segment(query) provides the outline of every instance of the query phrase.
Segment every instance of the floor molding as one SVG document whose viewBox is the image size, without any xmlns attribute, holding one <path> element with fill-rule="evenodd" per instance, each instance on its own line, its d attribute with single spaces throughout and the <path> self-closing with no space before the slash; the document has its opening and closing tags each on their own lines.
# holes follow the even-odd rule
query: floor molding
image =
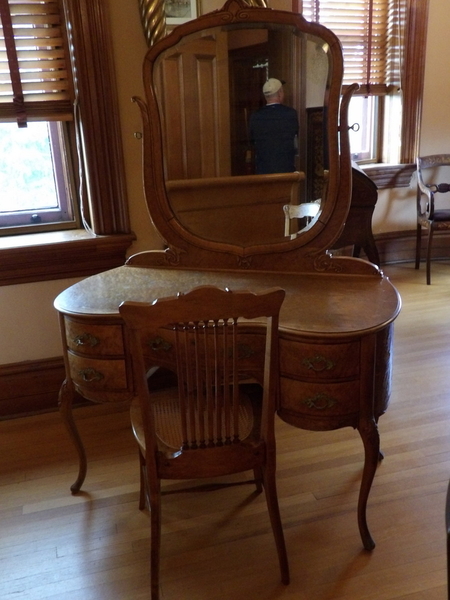
<svg viewBox="0 0 450 600">
<path fill-rule="evenodd" d="M 58 403 L 58 393 L 65 376 L 63 357 L 58 357 L 11 364 L 0 365 L 0 419 L 29 415 L 57 409 Z"/>
<path fill-rule="evenodd" d="M 416 231 L 414 230 L 391 232 L 374 235 L 375 240 L 380 257 L 381 265 L 415 261 Z M 450 232 L 441 231 L 435 233 L 433 237 L 432 260 L 446 259 L 450 259 Z M 427 233 L 423 230 L 422 237 L 421 260 L 425 262 L 426 237 Z"/>
</svg>

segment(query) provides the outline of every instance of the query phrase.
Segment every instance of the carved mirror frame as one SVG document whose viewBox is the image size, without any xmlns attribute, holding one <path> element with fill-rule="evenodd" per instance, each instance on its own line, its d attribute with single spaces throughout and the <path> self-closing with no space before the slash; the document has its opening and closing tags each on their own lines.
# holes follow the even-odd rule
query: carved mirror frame
<svg viewBox="0 0 450 600">
<path fill-rule="evenodd" d="M 190 268 L 277 270 L 281 267 L 286 271 L 345 271 L 345 259 L 330 257 L 327 252 L 342 231 L 349 208 L 351 196 L 351 167 L 348 134 L 347 111 L 351 93 L 346 94 L 341 101 L 341 85 L 343 73 L 343 58 L 339 40 L 331 31 L 319 24 L 306 21 L 302 15 L 259 7 L 250 6 L 241 0 L 228 0 L 222 9 L 206 14 L 175 28 L 170 35 L 163 37 L 148 50 L 143 65 L 145 100 L 138 98 L 133 99 L 140 107 L 143 123 L 143 172 L 146 201 L 152 221 L 167 246 L 164 253 L 145 252 L 132 257 L 131 264 L 167 264 Z M 329 176 L 319 217 L 312 227 L 303 232 L 296 239 L 287 239 L 280 242 L 243 247 L 235 244 L 211 241 L 194 234 L 182 225 L 170 205 L 165 184 L 161 119 L 155 88 L 154 72 L 155 64 L 162 53 L 175 46 L 186 36 L 212 28 L 238 23 L 243 24 L 274 24 L 287 25 L 300 32 L 321 38 L 327 46 L 332 73 L 327 90 L 327 149 L 329 164 Z"/>
</svg>

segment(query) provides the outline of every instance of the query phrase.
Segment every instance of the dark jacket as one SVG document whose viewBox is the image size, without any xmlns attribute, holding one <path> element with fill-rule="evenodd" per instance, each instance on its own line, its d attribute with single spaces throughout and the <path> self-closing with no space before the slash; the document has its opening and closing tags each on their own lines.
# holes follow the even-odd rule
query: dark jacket
<svg viewBox="0 0 450 600">
<path fill-rule="evenodd" d="M 282 104 L 272 104 L 263 107 L 251 115 L 249 124 L 250 130 L 250 139 L 255 148 L 256 158 L 256 173 L 261 174 L 291 172 L 295 171 L 295 164 L 294 159 L 296 152 L 295 139 L 298 134 L 299 124 L 296 110 Z"/>
</svg>

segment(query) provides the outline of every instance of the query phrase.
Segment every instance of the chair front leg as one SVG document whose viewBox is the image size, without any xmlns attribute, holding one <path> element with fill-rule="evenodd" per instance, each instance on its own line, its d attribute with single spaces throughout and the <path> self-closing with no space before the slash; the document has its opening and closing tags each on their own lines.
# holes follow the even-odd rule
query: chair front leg
<svg viewBox="0 0 450 600">
<path fill-rule="evenodd" d="M 427 285 L 430 285 L 431 281 L 431 257 L 432 245 L 433 235 L 434 229 L 432 224 L 431 223 L 429 230 L 428 238 L 428 242 L 426 258 L 426 275 Z"/>
<path fill-rule="evenodd" d="M 418 223 L 417 225 L 416 234 L 416 248 L 415 265 L 415 269 L 419 269 L 420 264 L 421 246 L 422 226 Z"/>
</svg>

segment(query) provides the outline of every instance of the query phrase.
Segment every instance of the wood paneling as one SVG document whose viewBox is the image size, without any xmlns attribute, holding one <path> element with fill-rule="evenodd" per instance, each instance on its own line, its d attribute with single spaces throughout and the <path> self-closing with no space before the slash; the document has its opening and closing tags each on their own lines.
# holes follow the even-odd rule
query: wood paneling
<svg viewBox="0 0 450 600">
<path fill-rule="evenodd" d="M 36 361 L 32 361 L 0 366 L 0 418 L 15 416 L 56 408 L 59 390 L 65 376 L 64 364 L 62 357 Z"/>
<path fill-rule="evenodd" d="M 0 420 L 37 413 L 44 411 L 56 411 L 58 404 L 58 396 L 61 385 L 65 378 L 64 362 L 62 357 L 28 361 L 0 366 Z M 77 398 L 77 402 L 86 404 L 85 399 Z"/>
</svg>

